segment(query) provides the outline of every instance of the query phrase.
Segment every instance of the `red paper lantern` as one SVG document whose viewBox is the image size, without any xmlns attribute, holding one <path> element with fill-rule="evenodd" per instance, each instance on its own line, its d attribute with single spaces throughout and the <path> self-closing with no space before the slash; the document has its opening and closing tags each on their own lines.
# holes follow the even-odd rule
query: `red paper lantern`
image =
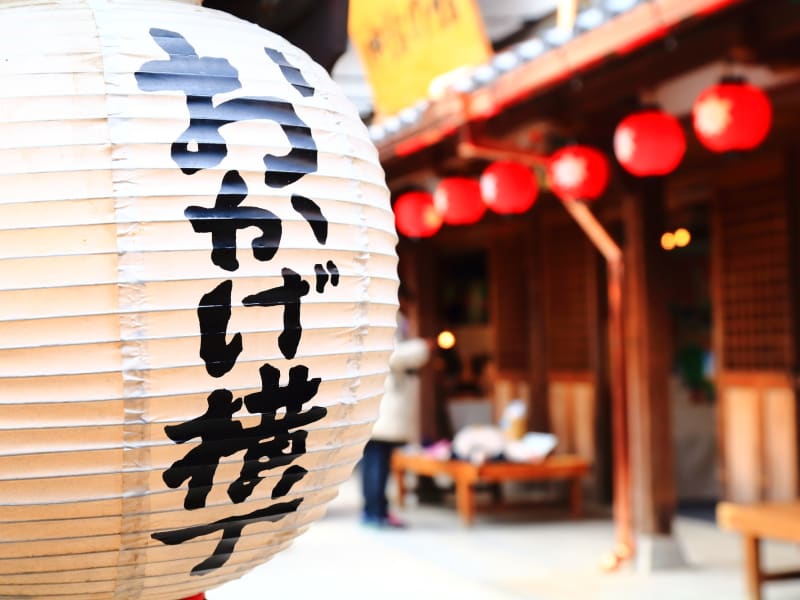
<svg viewBox="0 0 800 600">
<path fill-rule="evenodd" d="M 435 208 L 432 194 L 424 191 L 412 191 L 400 195 L 395 202 L 393 208 L 397 230 L 405 236 L 413 238 L 424 238 L 432 236 L 441 228 L 442 218 Z"/>
<path fill-rule="evenodd" d="M 437 210 L 442 216 L 444 223 L 452 225 L 466 225 L 478 222 L 483 216 L 487 206 L 482 200 L 479 180 L 459 177 L 444 178 L 438 184 L 434 193 L 434 204 Z"/>
<path fill-rule="evenodd" d="M 480 180 L 480 188 L 483 201 L 494 212 L 505 215 L 523 213 L 533 206 L 538 194 L 538 183 L 534 174 L 529 168 L 519 163 L 508 161 L 499 161 L 490 165 L 482 174 Z"/>
<path fill-rule="evenodd" d="M 551 190 L 562 200 L 593 200 L 598 198 L 606 189 L 609 179 L 609 168 L 608 161 L 603 153 L 591 147 L 580 145 L 572 145 L 560 149 L 551 156 L 547 168 L 548 178 Z"/>
<path fill-rule="evenodd" d="M 648 109 L 631 115 L 622 120 L 616 128 L 614 136 L 614 152 L 619 163 L 630 173 L 639 177 L 665 175 L 676 169 L 684 155 L 686 148 L 686 140 L 679 121 L 673 116 L 659 109 Z"/>
<path fill-rule="evenodd" d="M 693 108 L 693 124 L 696 135 L 704 146 L 715 152 L 750 150 L 759 145 L 768 134 L 772 119 L 771 103 L 765 93 L 757 87 L 739 80 L 726 80 L 705 90 L 697 99 Z"/>
</svg>

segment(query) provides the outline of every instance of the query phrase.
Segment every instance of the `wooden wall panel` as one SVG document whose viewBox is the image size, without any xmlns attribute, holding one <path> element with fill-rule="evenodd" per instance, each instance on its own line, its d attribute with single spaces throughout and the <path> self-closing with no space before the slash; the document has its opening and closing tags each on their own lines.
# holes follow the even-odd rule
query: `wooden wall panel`
<svg viewBox="0 0 800 600">
<path fill-rule="evenodd" d="M 500 373 L 508 372 L 525 373 L 529 363 L 528 280 L 526 248 L 522 235 L 496 239 L 492 245 L 489 272 L 492 301 L 491 317 L 495 336 L 495 355 L 497 368 Z"/>
<path fill-rule="evenodd" d="M 722 353 L 724 370 L 757 370 L 778 371 L 792 368 L 792 329 L 790 287 L 788 213 L 782 185 L 779 181 L 727 189 L 721 199 L 718 230 L 721 265 L 719 280 L 721 289 L 723 344 Z"/>
<path fill-rule="evenodd" d="M 763 390 L 762 437 L 764 444 L 764 495 L 766 499 L 779 501 L 796 499 L 798 492 L 798 470 L 797 431 L 793 425 L 797 422 L 797 413 L 795 395 L 788 386 L 781 388 Z"/>
<path fill-rule="evenodd" d="M 491 240 L 489 269 L 493 342 L 493 354 L 497 371 L 494 389 L 494 413 L 498 423 L 508 403 L 514 400 L 522 400 L 525 404 L 528 415 L 534 410 L 530 389 L 531 322 L 529 246 L 526 242 L 526 229 L 497 233 Z"/>
<path fill-rule="evenodd" d="M 548 387 L 548 406 L 550 421 L 550 429 L 558 438 L 558 444 L 556 448 L 556 452 L 561 453 L 568 453 L 572 447 L 572 421 L 573 423 L 572 411 L 571 392 L 569 383 L 550 380 Z"/>
<path fill-rule="evenodd" d="M 597 319 L 596 273 L 593 251 L 589 241 L 575 223 L 568 221 L 549 224 L 544 231 L 547 252 L 544 283 L 548 366 L 549 371 L 591 371 L 594 367 L 593 358 L 596 353 L 592 343 L 596 340 Z"/>
<path fill-rule="evenodd" d="M 548 399 L 551 430 L 560 439 L 556 452 L 577 454 L 594 462 L 596 455 L 596 435 L 595 430 L 596 416 L 596 388 L 593 376 L 587 372 L 583 374 L 551 374 L 548 389 Z"/>
<path fill-rule="evenodd" d="M 542 292 L 544 313 L 545 355 L 547 370 L 547 410 L 549 417 L 549 429 L 558 436 L 559 442 L 556 452 L 578 454 L 594 463 L 597 458 L 597 403 L 599 319 L 597 253 L 579 226 L 559 208 L 558 213 L 549 215 L 542 223 Z M 596 492 L 597 483 L 594 477 L 589 477 L 586 487 Z"/>
<path fill-rule="evenodd" d="M 712 263 L 715 324 L 715 350 L 718 368 L 720 443 L 724 489 L 727 499 L 743 502 L 794 499 L 800 492 L 798 477 L 798 431 L 797 399 L 793 374 L 795 366 L 795 310 L 792 304 L 796 266 L 792 258 L 792 226 L 790 204 L 780 157 L 764 158 L 726 176 L 718 176 L 720 189 L 714 205 Z"/>
<path fill-rule="evenodd" d="M 789 384 L 788 377 L 775 376 L 767 377 L 757 374 L 750 373 L 722 378 L 720 402 L 723 452 L 725 459 L 725 494 L 728 499 L 739 502 L 754 502 L 764 500 L 791 500 L 798 496 L 798 466 L 796 421 L 797 413 L 795 395 Z"/>
<path fill-rule="evenodd" d="M 583 482 L 583 487 L 590 496 L 599 495 L 599 486 L 597 466 L 598 459 L 596 430 L 597 426 L 597 398 L 595 378 L 592 373 L 549 373 L 548 393 L 548 409 L 550 417 L 550 430 L 559 438 L 555 452 L 561 454 L 576 454 L 590 461 L 592 468 L 589 475 Z"/>
<path fill-rule="evenodd" d="M 720 398 L 721 406 L 721 423 L 723 430 L 722 448 L 726 463 L 725 491 L 728 499 L 739 502 L 753 502 L 761 499 L 761 435 L 759 401 L 758 391 L 751 387 L 733 386 L 723 388 Z"/>
</svg>

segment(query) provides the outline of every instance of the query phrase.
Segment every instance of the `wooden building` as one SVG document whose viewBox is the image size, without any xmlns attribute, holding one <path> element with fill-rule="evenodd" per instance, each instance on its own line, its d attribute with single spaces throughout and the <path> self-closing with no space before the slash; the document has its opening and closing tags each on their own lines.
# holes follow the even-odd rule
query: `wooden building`
<svg viewBox="0 0 800 600">
<path fill-rule="evenodd" d="M 623 468 L 630 466 L 629 496 L 638 535 L 669 536 L 678 497 L 746 500 L 798 498 L 798 379 L 800 311 L 797 297 L 799 243 L 798 181 L 800 126 L 800 3 L 789 0 L 656 0 L 632 3 L 624 13 L 603 12 L 602 22 L 555 43 L 542 43 L 537 55 L 499 72 L 487 84 L 437 97 L 411 124 L 374 130 L 394 196 L 412 187 L 431 187 L 446 176 L 478 177 L 493 157 L 464 141 L 507 148 L 522 155 L 545 156 L 572 139 L 602 149 L 612 162 L 612 178 L 606 193 L 589 208 L 621 251 L 622 280 L 559 200 L 545 190 L 529 212 L 509 218 L 488 213 L 475 226 L 446 226 L 432 238 L 400 241 L 401 276 L 417 294 L 418 312 L 414 317 L 421 334 L 434 337 L 441 329 L 454 329 L 465 355 L 489 354 L 496 369 L 495 400 L 500 404 L 518 396 L 527 399 L 530 429 L 558 432 L 561 448 L 592 457 L 595 467 L 595 497 L 608 502 L 615 474 L 612 448 L 623 425 Z M 699 143 L 692 129 L 691 108 L 700 91 L 729 75 L 743 75 L 767 92 L 773 107 L 773 125 L 766 140 L 752 151 L 734 154 L 713 153 Z M 616 124 L 643 103 L 655 102 L 680 120 L 689 147 L 677 170 L 664 177 L 637 178 L 627 174 L 614 159 L 613 138 Z M 431 440 L 447 434 L 440 380 L 429 371 L 425 384 L 423 434 Z M 693 238 L 687 247 L 666 251 L 661 244 L 662 234 L 685 227 Z M 621 300 L 621 323 L 610 318 Z"/>
</svg>

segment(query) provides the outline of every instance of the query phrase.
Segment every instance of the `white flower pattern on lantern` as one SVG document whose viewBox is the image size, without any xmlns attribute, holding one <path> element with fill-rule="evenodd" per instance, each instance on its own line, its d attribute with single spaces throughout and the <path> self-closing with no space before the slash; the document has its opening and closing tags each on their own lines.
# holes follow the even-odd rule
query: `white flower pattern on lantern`
<svg viewBox="0 0 800 600">
<path fill-rule="evenodd" d="M 732 103 L 731 101 L 712 94 L 699 103 L 695 110 L 695 124 L 698 130 L 706 136 L 711 137 L 717 136 L 723 133 L 728 127 L 732 119 Z"/>
<path fill-rule="evenodd" d="M 440 227 L 442 223 L 442 217 L 440 213 L 432 206 L 427 206 L 423 212 L 423 221 L 426 226 L 432 228 Z"/>
<path fill-rule="evenodd" d="M 622 163 L 627 163 L 632 160 L 636 147 L 635 132 L 629 127 L 621 127 L 616 131 L 614 138 L 614 146 L 615 154 Z"/>
<path fill-rule="evenodd" d="M 447 192 L 438 188 L 434 193 L 433 197 L 435 209 L 441 214 L 445 214 L 449 205 L 449 201 Z"/>
<path fill-rule="evenodd" d="M 489 172 L 480 179 L 480 184 L 482 196 L 484 201 L 487 205 L 491 205 L 495 203 L 497 199 L 497 179 L 495 175 Z"/>
<path fill-rule="evenodd" d="M 569 189 L 573 189 L 579 186 L 585 181 L 588 174 L 587 163 L 584 158 L 571 154 L 566 154 L 552 166 L 554 178 L 560 187 Z"/>
</svg>

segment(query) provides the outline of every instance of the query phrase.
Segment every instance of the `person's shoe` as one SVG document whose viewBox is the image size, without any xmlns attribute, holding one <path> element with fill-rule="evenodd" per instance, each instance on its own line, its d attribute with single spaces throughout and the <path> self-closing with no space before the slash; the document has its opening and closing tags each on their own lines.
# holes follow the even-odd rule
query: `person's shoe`
<svg viewBox="0 0 800 600">
<path fill-rule="evenodd" d="M 384 527 L 397 529 L 401 529 L 406 528 L 406 524 L 400 519 L 394 515 L 388 514 L 386 518 L 383 521 Z"/>
<path fill-rule="evenodd" d="M 388 515 L 385 517 L 380 517 L 366 516 L 366 515 L 362 517 L 361 522 L 363 526 L 376 529 L 402 529 L 406 527 L 405 523 L 400 519 L 393 515 Z"/>
<path fill-rule="evenodd" d="M 361 519 L 361 524 L 366 527 L 375 529 L 379 529 L 383 527 L 383 519 L 376 517 L 365 515 L 363 515 Z"/>
</svg>

